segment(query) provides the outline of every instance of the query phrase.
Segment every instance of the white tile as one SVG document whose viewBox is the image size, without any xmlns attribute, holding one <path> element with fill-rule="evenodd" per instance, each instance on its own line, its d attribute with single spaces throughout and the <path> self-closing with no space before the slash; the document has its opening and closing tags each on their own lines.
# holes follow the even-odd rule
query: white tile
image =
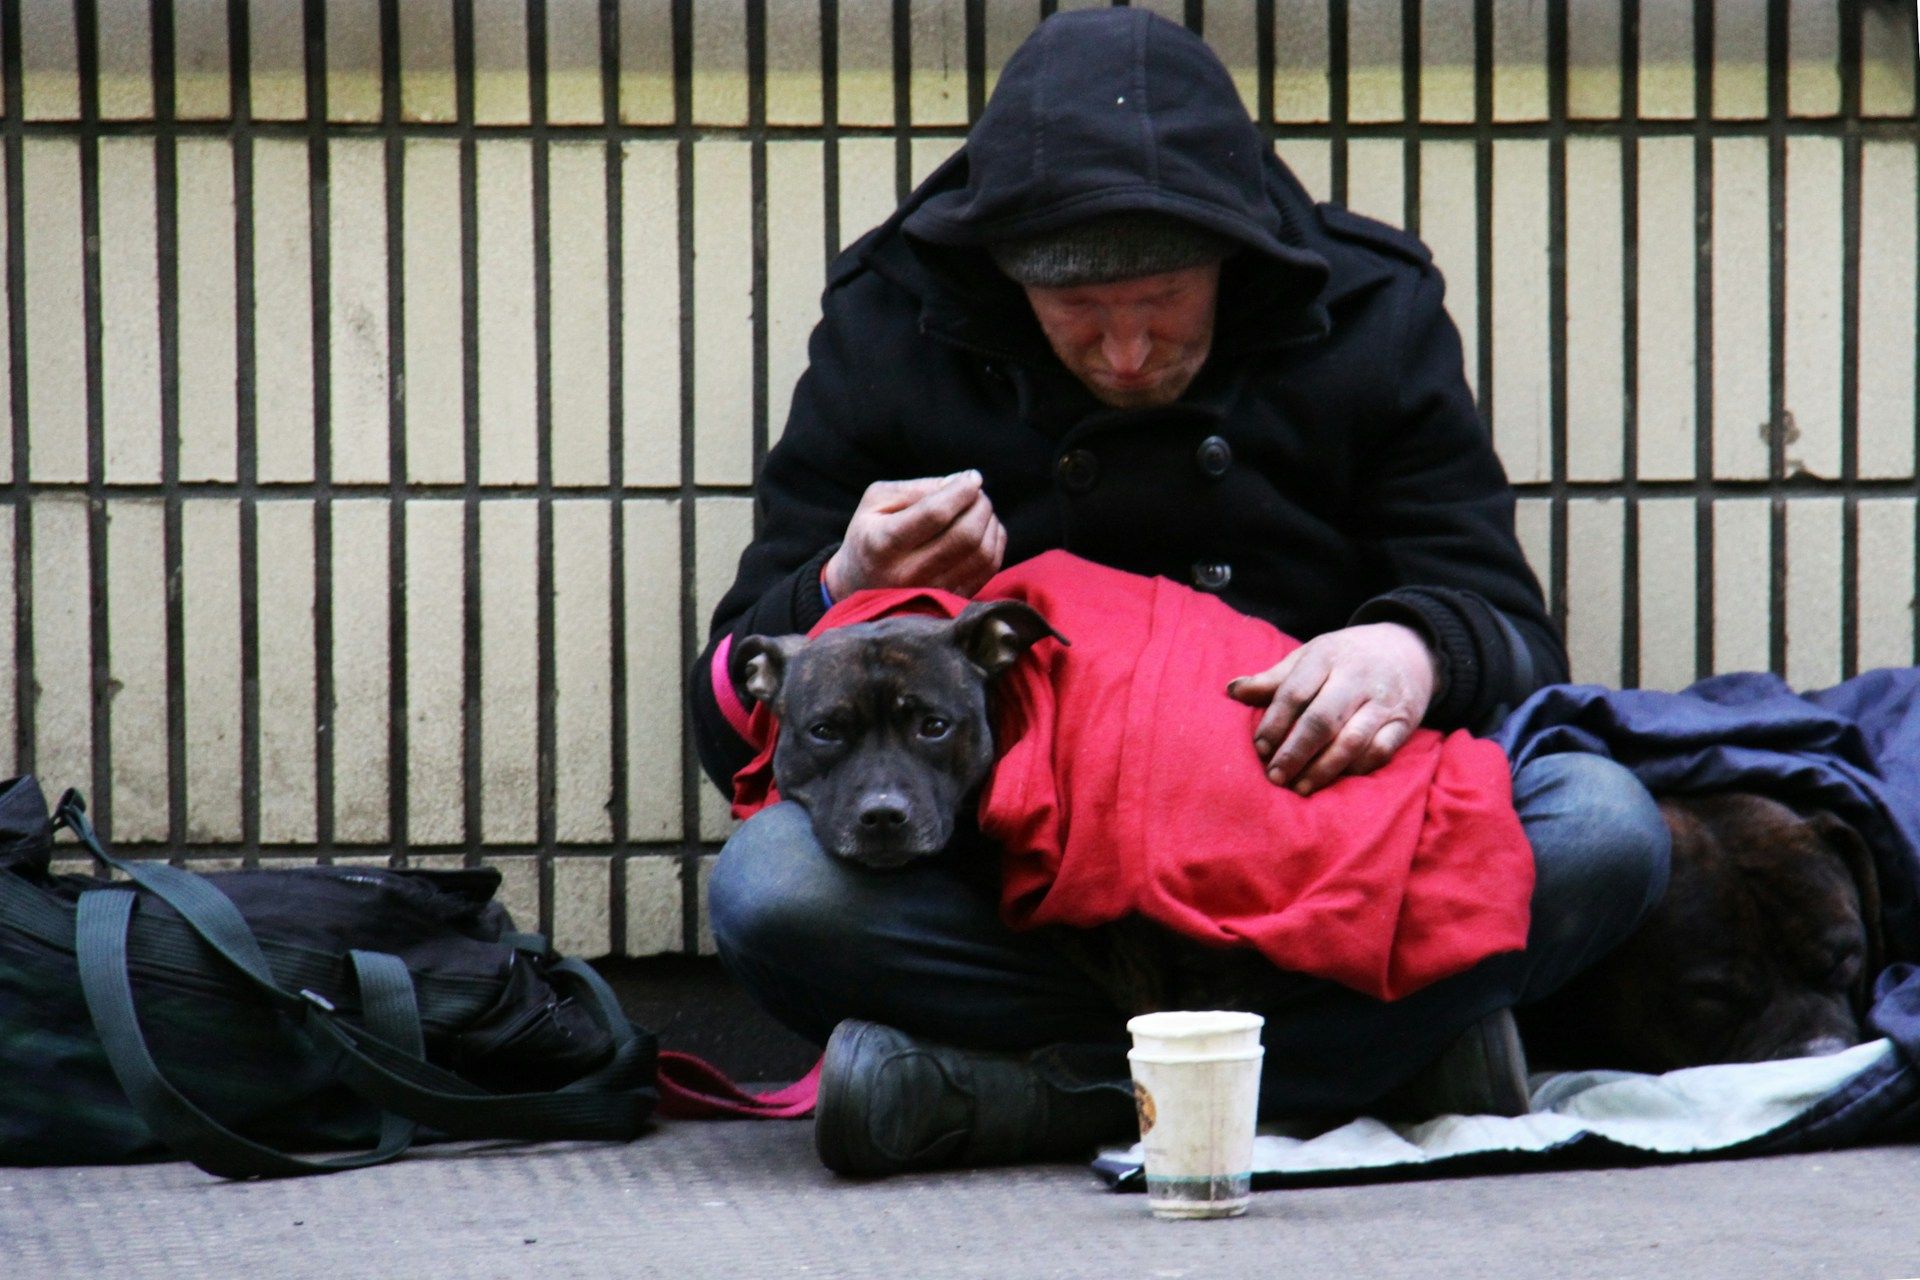
<svg viewBox="0 0 1920 1280">
<path fill-rule="evenodd" d="M 1755 4 L 1750 0 L 1713 0 L 1712 28 L 1714 32 L 1712 106 L 1716 118 L 1763 118 L 1767 111 L 1768 62 L 1767 41 L 1767 6 Z"/>
<path fill-rule="evenodd" d="M 746 8 L 744 0 L 706 0 L 692 7 L 692 65 L 691 108 L 694 120 L 703 124 L 746 124 L 748 104 L 746 33 Z"/>
<path fill-rule="evenodd" d="M 539 859 L 531 856 L 489 856 L 485 863 L 501 872 L 502 884 L 496 898 L 507 910 L 516 928 L 523 931 L 538 931 L 541 926 L 541 880 Z"/>
<path fill-rule="evenodd" d="M 403 395 L 408 478 L 417 483 L 458 483 L 465 476 L 465 390 L 458 142 L 414 137 L 406 142 L 403 158 L 403 219 L 404 374 Z"/>
<path fill-rule="evenodd" d="M 561 3 L 547 5 L 546 58 L 547 119 L 554 124 L 599 124 L 603 119 L 599 4 Z"/>
<path fill-rule="evenodd" d="M 302 0 L 248 0 L 249 43 L 250 112 L 254 118 L 264 120 L 304 120 L 307 114 L 305 4 Z M 400 7 L 403 15 L 417 6 L 411 3 Z"/>
<path fill-rule="evenodd" d="M 1331 93 L 1329 71 L 1330 40 L 1328 6 L 1318 0 L 1276 0 L 1274 7 L 1274 57 L 1273 110 L 1276 121 L 1315 123 L 1329 120 Z"/>
<path fill-rule="evenodd" d="M 717 861 L 717 855 L 702 855 L 696 866 L 698 915 L 696 933 L 696 950 L 699 955 L 715 955 L 717 950 L 711 925 L 708 892 L 712 873 Z"/>
<path fill-rule="evenodd" d="M 236 315 L 233 172 L 230 148 L 221 140 L 186 136 L 177 142 L 178 248 L 179 478 L 187 481 L 236 479 Z"/>
<path fill-rule="evenodd" d="M 628 484 L 677 484 L 680 480 L 682 369 L 678 166 L 673 142 L 636 141 L 625 144 L 622 163 L 623 263 L 622 276 L 623 477 Z"/>
<path fill-rule="evenodd" d="M 820 317 L 820 299 L 825 275 L 824 177 L 822 144 L 812 141 L 770 142 L 767 147 L 768 205 L 780 214 L 767 220 L 767 403 L 770 442 L 777 441 L 787 419 L 793 388 L 807 364 L 807 339 Z"/>
<path fill-rule="evenodd" d="M 390 410 L 386 214 L 386 173 L 383 143 L 377 139 L 336 139 L 330 143 L 330 431 L 332 478 L 339 483 L 384 483 L 390 478 Z"/>
<path fill-rule="evenodd" d="M 1621 115 L 1621 23 L 1620 0 L 1583 0 L 1566 6 L 1568 55 L 1567 86 L 1569 116 L 1576 119 L 1615 119 Z"/>
<path fill-rule="evenodd" d="M 911 63 L 909 85 L 909 114 L 915 125 L 965 124 L 967 115 L 966 0 L 908 0 Z"/>
<path fill-rule="evenodd" d="M 667 123 L 674 119 L 672 0 L 619 0 L 620 60 L 619 108 L 622 120 L 629 123 Z"/>
<path fill-rule="evenodd" d="M 700 483 L 746 483 L 751 481 L 753 408 L 751 382 L 741 372 L 751 368 L 753 338 L 751 232 L 752 191 L 749 144 L 730 140 L 707 140 L 694 144 L 694 400 L 696 420 L 695 475 Z"/>
<path fill-rule="evenodd" d="M 0 447 L 0 483 L 13 481 L 13 451 L 11 433 L 20 429 L 17 424 L 10 427 L 6 447 Z M 0 362 L 0 403 L 12 404 L 14 391 L 10 359 Z M 11 325 L 8 307 L 0 306 L 0 349 L 11 351 Z M 9 220 L 4 201 L 0 201 L 0 236 L 7 236 Z M 0 151 L 0 184 L 7 181 L 8 163 L 4 151 Z"/>
<path fill-rule="evenodd" d="M 1520 482 L 1544 480 L 1551 475 L 1551 401 L 1547 144 L 1541 140 L 1496 141 L 1493 148 L 1493 391 L 1491 405 L 1495 444 L 1511 479 Z"/>
<path fill-rule="evenodd" d="M 1402 71 L 1401 0 L 1349 0 L 1348 15 L 1347 117 L 1354 122 L 1398 121 L 1404 117 L 1404 84 Z"/>
<path fill-rule="evenodd" d="M 1566 143 L 1566 403 L 1567 475 L 1576 480 L 1618 479 L 1622 473 L 1625 401 L 1623 192 L 1620 143 L 1612 139 L 1576 137 Z"/>
<path fill-rule="evenodd" d="M 1920 273 L 1916 269 L 1916 152 L 1913 143 L 1872 141 L 1863 143 L 1860 205 L 1858 325 L 1858 471 L 1864 477 L 1906 477 L 1915 472 L 1915 434 L 1916 296 L 1920 296 Z"/>
<path fill-rule="evenodd" d="M 537 478 L 531 159 L 530 145 L 521 140 L 489 140 L 477 145 L 478 250 L 478 296 L 480 481 L 484 484 L 533 484 Z"/>
<path fill-rule="evenodd" d="M 550 436 L 552 480 L 557 485 L 598 485 L 609 480 L 610 378 L 606 181 L 606 151 L 601 143 L 558 143 L 549 148 L 549 216 Z"/>
<path fill-rule="evenodd" d="M 1911 497 L 1894 498 L 1862 498 L 1858 505 L 1857 566 L 1858 580 L 1857 640 L 1858 670 L 1889 666 L 1909 666 L 1916 662 L 1915 633 L 1915 583 L 1916 501 Z"/>
<path fill-rule="evenodd" d="M 1007 60 L 1035 27 L 1040 19 L 1040 0 L 984 0 L 985 15 L 986 91 L 990 97 L 1001 69 Z M 1280 0 L 1284 4 L 1290 0 Z"/>
<path fill-rule="evenodd" d="M 611 512 L 604 499 L 556 500 L 552 509 L 555 555 L 552 587 L 555 742 L 554 834 L 560 842 L 604 842 L 612 839 L 611 808 L 614 784 L 612 727 Z"/>
<path fill-rule="evenodd" d="M 17 607 L 10 614 L 0 615 L 0 776 L 14 776 L 21 772 L 23 763 L 17 756 L 18 723 L 17 714 L 20 673 L 17 669 L 19 611 Z M 0 513 L 0 598 L 16 598 L 15 545 L 16 522 L 23 518 L 19 507 Z"/>
<path fill-rule="evenodd" d="M 630 858 L 625 865 L 627 890 L 625 955 L 638 957 L 680 952 L 683 944 L 682 860 L 676 856 L 642 856 Z"/>
<path fill-rule="evenodd" d="M 80 114 L 77 37 L 73 0 L 42 0 L 38 3 L 21 5 L 20 16 L 22 112 L 27 120 L 75 120 Z"/>
<path fill-rule="evenodd" d="M 949 137 L 916 137 L 910 144 L 910 183 L 917 188 L 941 165 L 959 150 L 963 140 Z"/>
<path fill-rule="evenodd" d="M 1445 281 L 1447 310 L 1458 328 L 1463 350 L 1464 371 L 1469 387 L 1479 393 L 1481 307 L 1478 238 L 1480 218 L 1477 190 L 1478 163 L 1474 145 L 1464 140 L 1422 143 L 1419 158 L 1421 169 L 1420 235 L 1430 248 Z"/>
<path fill-rule="evenodd" d="M 1713 562 L 1711 570 L 1714 593 L 1713 672 L 1718 673 L 1770 670 L 1771 614 L 1773 597 L 1771 561 L 1772 542 L 1770 504 L 1766 499 L 1721 498 L 1713 506 Z"/>
<path fill-rule="evenodd" d="M 182 562 L 180 571 L 183 624 L 186 802 L 186 835 L 189 842 L 236 841 L 242 837 L 241 742 L 242 712 L 239 530 L 238 503 L 228 499 L 194 499 L 182 503 Z"/>
<path fill-rule="evenodd" d="M 149 120 L 154 114 L 154 90 L 151 60 L 151 23 L 147 4 L 106 4 L 95 7 L 98 68 L 98 111 L 102 120 Z"/>
<path fill-rule="evenodd" d="M 1276 153 L 1300 181 L 1310 196 L 1317 201 L 1331 200 L 1333 195 L 1331 174 L 1332 162 L 1332 150 L 1330 142 L 1323 138 L 1287 138 L 1276 144 Z"/>
<path fill-rule="evenodd" d="M 1544 589 L 1551 591 L 1553 542 L 1551 519 L 1551 500 L 1521 497 L 1516 503 L 1515 522 L 1517 539 L 1530 568 Z"/>
<path fill-rule="evenodd" d="M 336 499 L 331 505 L 331 670 L 333 699 L 323 740 L 331 754 L 334 838 L 345 843 L 379 843 L 390 839 L 391 716 L 395 692 L 391 667 L 391 506 L 386 499 Z M 429 559 L 419 567 L 436 581 L 452 581 L 452 649 L 431 654 L 444 670 L 427 673 L 430 680 L 450 669 L 456 693 L 450 712 L 451 732 L 457 744 L 459 731 L 459 545 L 457 520 L 446 559 Z M 426 607 L 441 601 L 425 598 L 408 601 L 409 608 Z M 458 808 L 455 804 L 455 839 L 458 835 Z"/>
<path fill-rule="evenodd" d="M 1789 114 L 1798 117 L 1830 117 L 1840 114 L 1840 26 L 1843 7 L 1826 0 L 1790 0 L 1788 24 L 1787 100 Z"/>
<path fill-rule="evenodd" d="M 1844 580 L 1843 537 L 1844 504 L 1840 497 L 1790 498 L 1786 504 L 1786 578 L 1785 625 L 1787 642 L 1785 678 L 1797 689 L 1825 688 L 1838 682 L 1842 675 L 1842 584 Z"/>
<path fill-rule="evenodd" d="M 33 669 L 30 674 L 34 721 L 33 770 L 50 796 L 58 796 L 66 786 L 93 789 L 92 758 L 93 731 L 90 680 L 92 653 L 88 593 L 78 588 L 89 581 L 90 529 L 86 498 L 41 494 L 30 507 L 31 537 Z"/>
<path fill-rule="evenodd" d="M 1869 117 L 1911 116 L 1915 113 L 1916 21 L 1920 19 L 1920 5 L 1872 4 L 1860 6 L 1862 58 L 1861 69 L 1861 110 Z"/>
<path fill-rule="evenodd" d="M 457 116 L 457 93 L 453 6 L 450 0 L 411 0 L 399 6 L 400 109 L 403 120 L 431 122 L 451 122 Z"/>
<path fill-rule="evenodd" d="M 1694 475 L 1697 420 L 1696 294 L 1699 259 L 1694 231 L 1695 187 L 1694 142 L 1688 138 L 1642 138 L 1638 144 L 1637 339 L 1637 467 L 1642 479 L 1684 479 Z"/>
<path fill-rule="evenodd" d="M 722 595 L 732 583 L 740 555 L 752 536 L 752 501 L 744 498 L 715 498 L 698 501 L 695 514 L 695 617 L 703 621 L 710 618 Z M 699 835 L 702 840 L 724 840 L 732 827 L 727 804 L 713 787 L 701 786 L 699 804 Z"/>
<path fill-rule="evenodd" d="M 308 147 L 302 141 L 262 138 L 254 143 L 253 158 L 255 459 L 258 479 L 264 482 L 303 481 L 313 479 L 315 415 Z"/>
<path fill-rule="evenodd" d="M 553 865 L 553 914 L 552 945 L 561 954 L 582 959 L 603 958 L 613 949 L 610 918 L 611 890 L 611 858 L 599 856 L 554 858 Z"/>
<path fill-rule="evenodd" d="M 840 186 L 839 201 L 839 244 L 844 248 L 887 219 L 893 212 L 897 204 L 893 140 L 884 138 L 859 137 L 841 139 L 838 149 Z"/>
<path fill-rule="evenodd" d="M 231 115 L 231 96 L 228 3 L 224 0 L 173 0 L 175 68 L 175 114 L 180 120 L 225 119 Z"/>
<path fill-rule="evenodd" d="M 525 0 L 471 0 L 474 56 L 474 118 L 478 124 L 526 124 L 530 118 L 526 16 Z"/>
<path fill-rule="evenodd" d="M 317 787 L 318 725 L 316 715 L 314 509 L 311 500 L 279 500 L 257 504 L 259 742 L 260 780 L 260 837 L 263 842 L 309 844 L 317 838 Z"/>
<path fill-rule="evenodd" d="M 530 843 L 538 836 L 538 665 L 536 503 L 521 499 L 496 499 L 481 503 L 479 518 L 480 560 L 480 771 L 482 839 L 490 843 Z"/>
<path fill-rule="evenodd" d="M 1641 0 L 1640 11 L 1639 86 L 1639 113 L 1644 118 L 1687 119 L 1695 114 L 1695 0 Z"/>
<path fill-rule="evenodd" d="M 1397 139 L 1359 138 L 1348 143 L 1348 186 L 1346 204 L 1348 208 L 1395 226 L 1404 226 L 1406 222 L 1405 189 L 1405 145 Z"/>
<path fill-rule="evenodd" d="M 1841 144 L 1838 139 L 1793 137 L 1786 143 L 1786 255 L 1784 420 L 1789 423 L 1784 455 L 1786 472 L 1838 477 L 1841 463 L 1841 400 L 1843 280 Z"/>
<path fill-rule="evenodd" d="M 1547 115 L 1547 8 L 1536 0 L 1493 0 L 1493 113 L 1495 120 L 1544 120 Z"/>
<path fill-rule="evenodd" d="M 1701 584 L 1697 572 L 1697 508 L 1692 498 L 1647 498 L 1638 502 L 1638 545 L 1639 661 L 1637 687 L 1675 691 L 1692 683 L 1701 673 L 1697 671 L 1698 604 Z"/>
<path fill-rule="evenodd" d="M 380 35 L 380 0 L 328 0 L 325 9 L 327 113 L 331 120 L 341 122 L 379 122 L 382 110 L 382 53 Z"/>
<path fill-rule="evenodd" d="M 161 468 L 158 294 L 155 157 L 150 139 L 104 137 L 99 142 L 101 408 L 104 476 L 108 482 L 154 483 L 159 481 Z"/>
<path fill-rule="evenodd" d="M 627 790 L 629 839 L 636 841 L 678 840 L 683 835 L 682 789 L 682 675 L 687 663 L 681 651 L 681 561 L 680 504 L 675 500 L 633 500 L 624 503 L 625 653 L 628 762 Z"/>
<path fill-rule="evenodd" d="M 1228 69 L 1248 114 L 1258 119 L 1260 92 L 1260 75 L 1258 15 L 1258 5 L 1217 3 L 1204 13 L 1204 37 Z"/>
<path fill-rule="evenodd" d="M 1622 678 L 1622 622 L 1624 599 L 1623 553 L 1625 505 L 1617 499 L 1570 499 L 1567 504 L 1568 539 L 1567 614 L 1567 641 L 1573 681 L 1618 686 Z"/>
<path fill-rule="evenodd" d="M 111 500 L 107 506 L 107 567 L 106 600 L 109 622 L 107 662 L 110 700 L 110 735 L 113 838 L 118 841 L 163 840 L 169 836 L 167 576 L 164 560 L 164 503 L 155 499 Z"/>
<path fill-rule="evenodd" d="M 465 671 L 465 512 L 459 502 L 413 501 L 406 508 L 405 550 L 406 722 L 407 841 L 412 844 L 454 844 L 465 839 Z"/>
<path fill-rule="evenodd" d="M 766 41 L 765 111 L 770 124 L 820 124 L 823 118 L 823 78 L 821 74 L 821 17 L 819 0 L 767 0 Z"/>
<path fill-rule="evenodd" d="M 1424 0 L 1420 11 L 1421 45 L 1420 112 L 1424 120 L 1443 122 L 1468 122 L 1475 118 L 1476 104 L 1475 43 L 1475 0 Z"/>
<path fill-rule="evenodd" d="M 838 34 L 837 119 L 844 124 L 872 125 L 891 124 L 894 118 L 893 41 L 892 5 L 867 3 L 841 6 L 838 12 Z"/>
<path fill-rule="evenodd" d="M 1768 188 L 1767 142 L 1757 138 L 1720 138 L 1713 145 L 1712 348 L 1714 471 L 1720 477 L 1758 478 L 1768 475 L 1771 359 L 1769 285 L 1771 253 L 1766 192 Z"/>
<path fill-rule="evenodd" d="M 88 476 L 86 342 L 80 189 L 80 157 L 76 145 L 64 139 L 32 138 L 23 143 L 22 196 L 25 247 L 26 399 L 30 475 L 37 481 L 84 481 Z"/>
</svg>

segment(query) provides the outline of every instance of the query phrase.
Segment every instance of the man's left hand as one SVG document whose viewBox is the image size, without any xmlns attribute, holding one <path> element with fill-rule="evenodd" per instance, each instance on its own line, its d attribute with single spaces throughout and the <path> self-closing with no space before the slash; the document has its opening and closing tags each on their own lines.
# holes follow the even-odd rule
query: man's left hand
<svg viewBox="0 0 1920 1280">
<path fill-rule="evenodd" d="M 1264 673 L 1236 678 L 1226 688 L 1230 696 L 1249 705 L 1267 707 L 1254 732 L 1254 745 L 1271 781 L 1307 796 L 1346 775 L 1370 773 L 1385 764 L 1415 731 L 1431 701 L 1437 680 L 1436 659 L 1421 635 L 1406 625 L 1388 622 L 1349 627 L 1314 638 Z"/>
</svg>

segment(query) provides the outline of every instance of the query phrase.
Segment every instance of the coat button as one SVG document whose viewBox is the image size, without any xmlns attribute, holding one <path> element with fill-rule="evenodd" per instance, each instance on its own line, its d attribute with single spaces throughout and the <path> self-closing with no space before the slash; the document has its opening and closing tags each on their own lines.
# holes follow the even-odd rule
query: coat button
<svg viewBox="0 0 1920 1280">
<path fill-rule="evenodd" d="M 1232 567 L 1229 563 L 1214 561 L 1195 562 L 1192 568 L 1192 581 L 1194 586 L 1201 591 L 1212 593 L 1219 593 L 1227 588 L 1232 578 Z"/>
<path fill-rule="evenodd" d="M 1071 493 L 1084 494 L 1094 487 L 1098 477 L 1099 465 L 1096 455 L 1087 449 L 1074 449 L 1061 456 L 1056 464 L 1056 476 L 1061 486 Z"/>
<path fill-rule="evenodd" d="M 1213 435 L 1202 441 L 1196 453 L 1196 460 L 1200 471 L 1209 478 L 1217 480 L 1226 475 L 1232 464 L 1233 455 L 1230 443 L 1221 436 Z"/>
</svg>

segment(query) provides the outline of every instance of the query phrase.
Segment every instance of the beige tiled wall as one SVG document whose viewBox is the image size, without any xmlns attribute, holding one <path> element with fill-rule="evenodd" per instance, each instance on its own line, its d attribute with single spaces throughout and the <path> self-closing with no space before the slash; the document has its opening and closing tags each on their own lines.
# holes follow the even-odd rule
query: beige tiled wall
<svg viewBox="0 0 1920 1280">
<path fill-rule="evenodd" d="M 500 866 L 509 905 L 574 952 L 644 954 L 712 946 L 700 902 L 727 813 L 695 767 L 680 713 L 681 678 L 753 525 L 750 485 L 801 370 L 829 254 L 887 215 L 902 191 L 951 153 L 1019 39 L 1062 0 L 600 0 L 340 0 L 336 3 L 23 0 L 0 17 L 0 242 L 6 246 L 0 377 L 12 428 L 0 458 L 0 578 L 18 603 L 0 638 L 0 764 L 88 790 L 110 836 L 128 848 L 222 863 L 309 858 Z M 1284 157 L 1318 195 L 1420 230 L 1444 272 L 1473 387 L 1520 495 L 1520 537 L 1563 617 L 1578 679 L 1674 688 L 1712 670 L 1771 667 L 1804 686 L 1915 658 L 1917 217 L 1913 7 L 1823 0 L 1422 0 L 1411 22 L 1400 0 L 1147 0 L 1145 8 L 1200 23 Z"/>
</svg>

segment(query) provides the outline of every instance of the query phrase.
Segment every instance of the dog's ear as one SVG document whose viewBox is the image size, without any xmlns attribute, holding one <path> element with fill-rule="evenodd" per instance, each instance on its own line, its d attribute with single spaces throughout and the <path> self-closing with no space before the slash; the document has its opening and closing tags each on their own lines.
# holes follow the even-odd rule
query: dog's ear
<svg viewBox="0 0 1920 1280">
<path fill-rule="evenodd" d="M 1856 887 L 1866 942 L 1862 980 L 1866 993 L 1871 993 L 1875 979 L 1885 960 L 1881 897 L 1876 864 L 1872 852 L 1858 832 L 1849 824 L 1827 810 L 1809 810 L 1804 815 L 1809 825 L 1845 864 Z"/>
<path fill-rule="evenodd" d="M 734 684 L 755 700 L 764 703 L 771 703 L 778 693 L 791 660 L 809 642 L 805 635 L 779 636 L 754 635 L 746 638 L 734 646 L 729 657 L 729 674 Z"/>
<path fill-rule="evenodd" d="M 1065 644 L 1070 643 L 1053 628 L 1040 613 L 1025 603 L 1011 600 L 975 601 L 967 606 L 953 624 L 953 641 L 971 661 L 991 678 L 1011 667 L 1033 644 L 1049 636 Z"/>
</svg>

